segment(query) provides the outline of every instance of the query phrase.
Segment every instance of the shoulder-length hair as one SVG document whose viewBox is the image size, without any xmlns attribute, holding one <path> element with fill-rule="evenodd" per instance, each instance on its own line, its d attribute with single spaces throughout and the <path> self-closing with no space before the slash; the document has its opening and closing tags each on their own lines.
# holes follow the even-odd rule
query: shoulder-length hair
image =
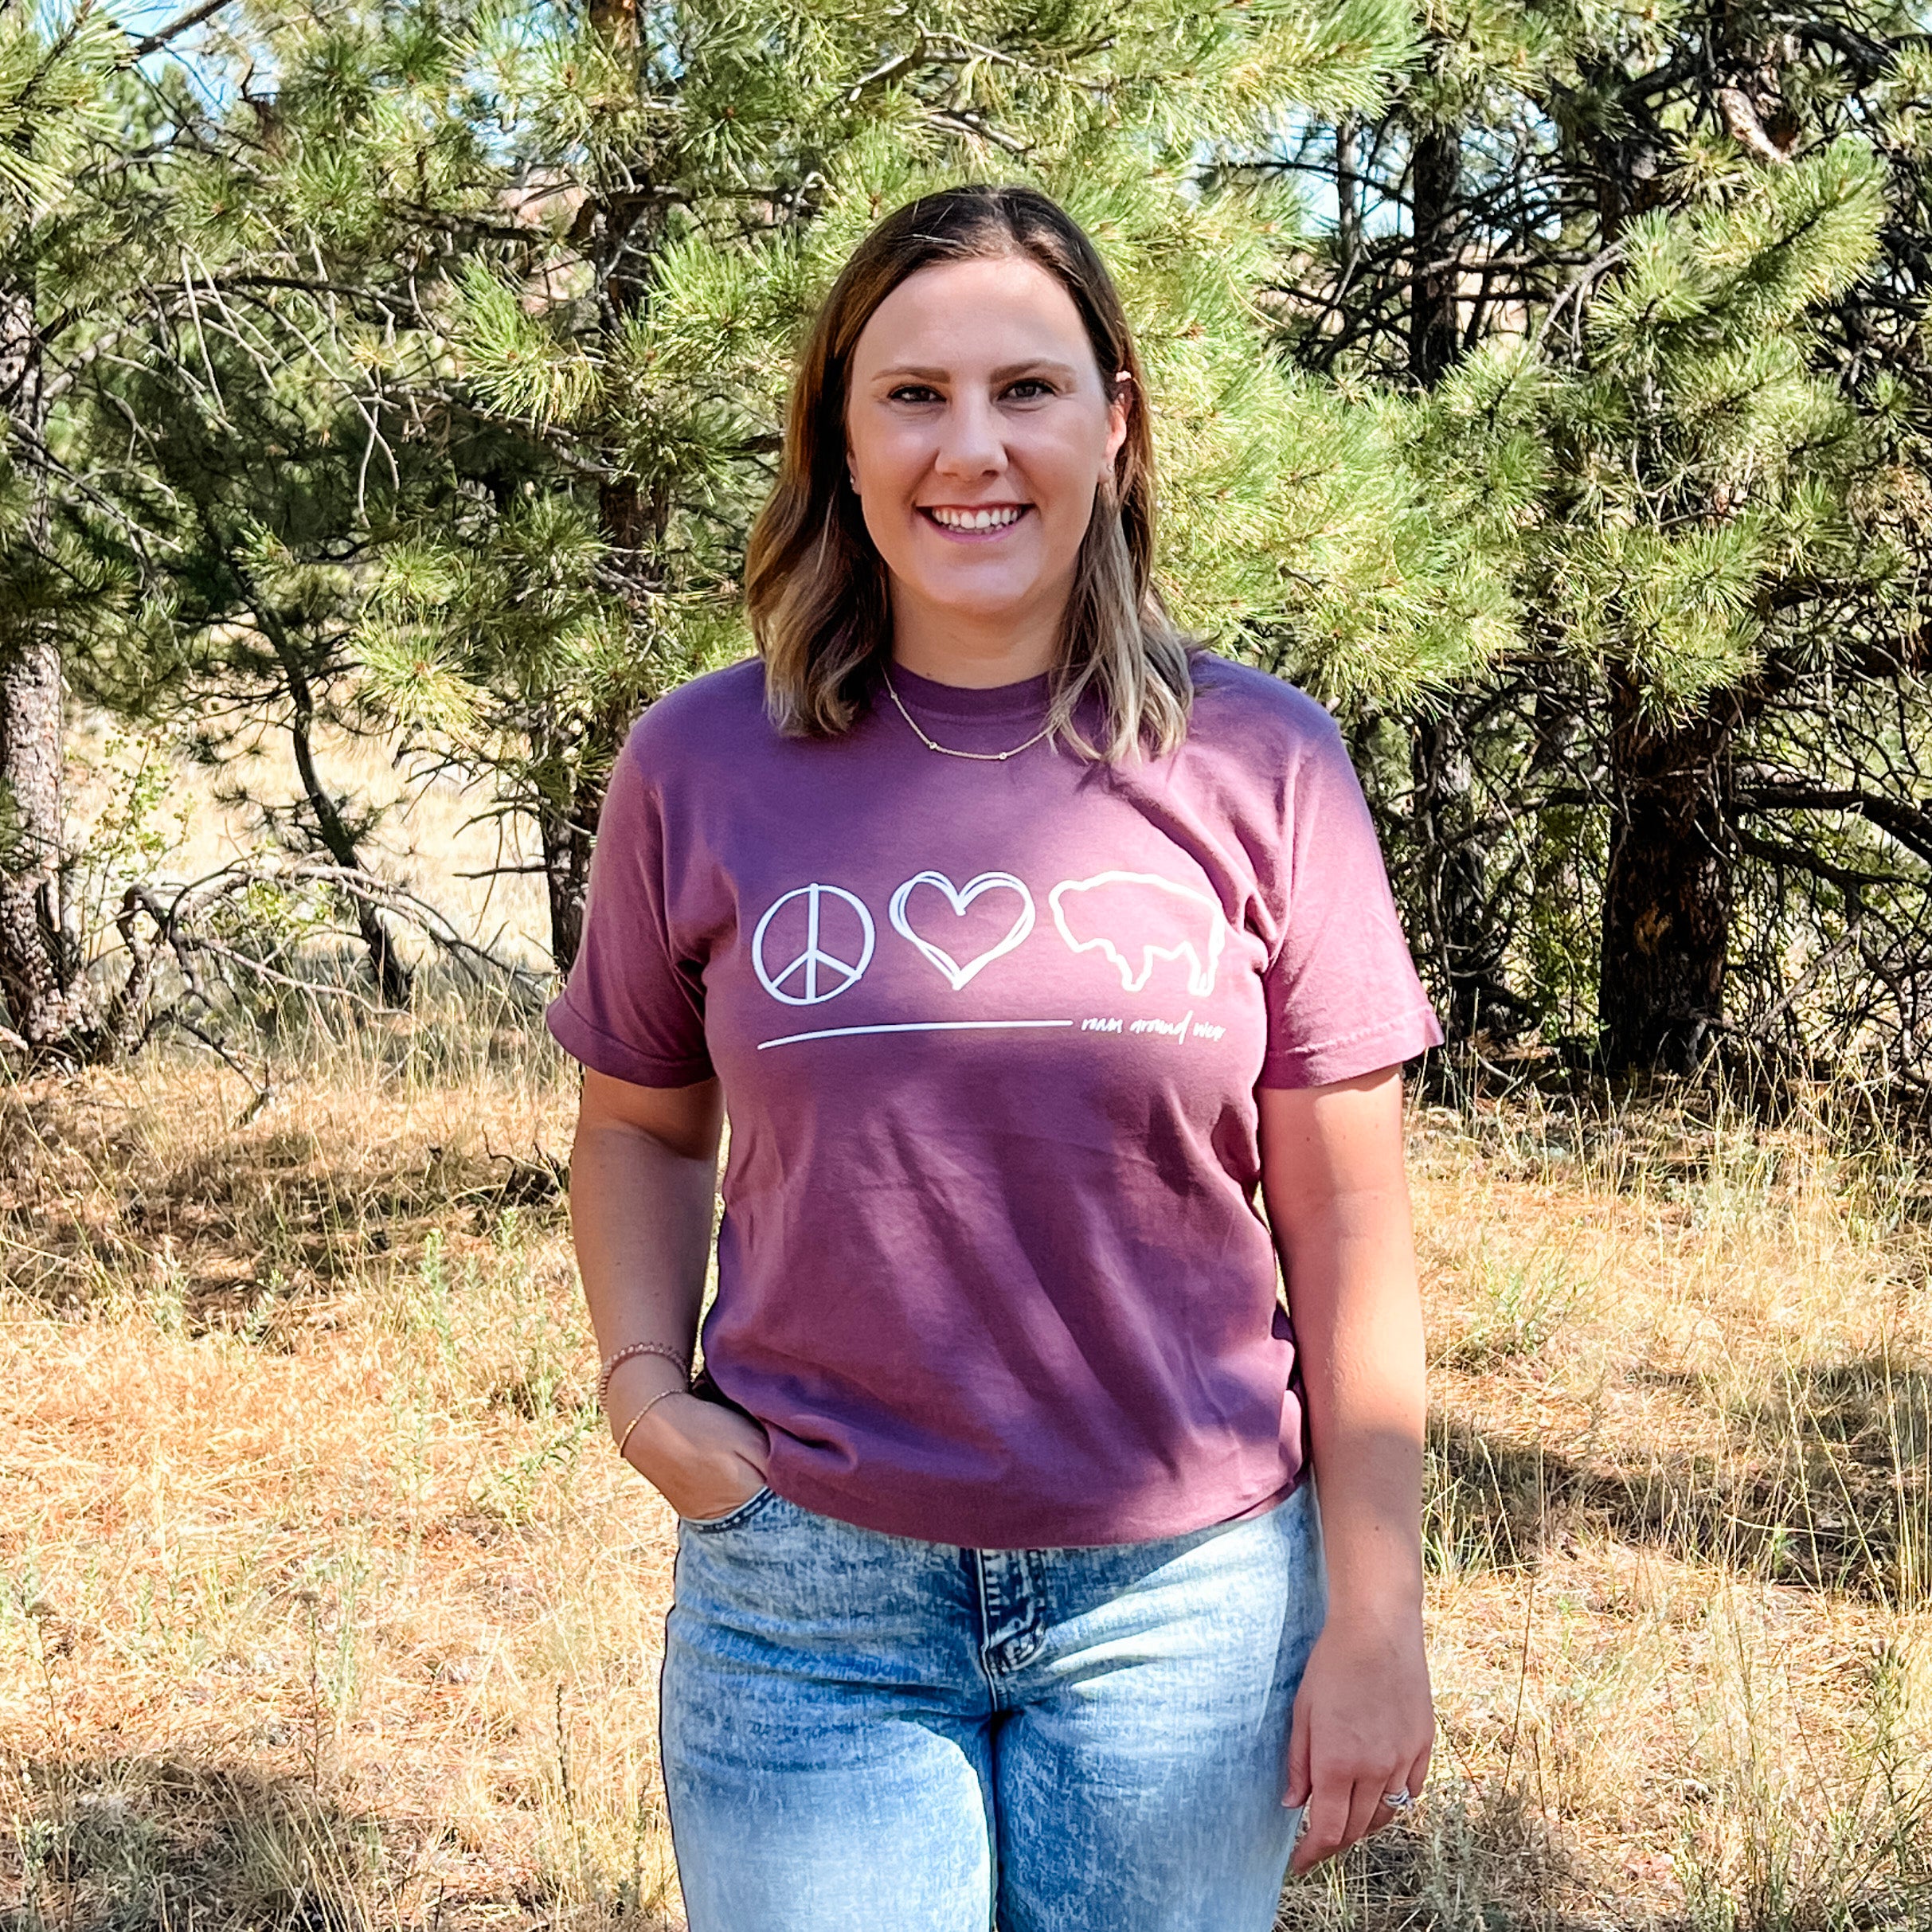
<svg viewBox="0 0 1932 1932">
<path fill-rule="evenodd" d="M 847 389 L 852 354 L 865 324 L 889 293 L 919 269 L 938 263 L 1006 256 L 1032 260 L 1063 286 L 1079 312 L 1105 385 L 1124 378 L 1128 399 L 1127 432 L 1109 477 L 1103 478 L 1078 556 L 1050 688 L 1049 724 L 1057 738 L 1089 759 L 1122 761 L 1140 747 L 1160 756 L 1184 737 L 1192 692 L 1187 643 L 1171 623 L 1152 581 L 1156 512 L 1152 446 L 1139 358 L 1116 287 L 1092 241 L 1054 201 L 1027 187 L 972 185 L 927 194 L 886 216 L 856 247 L 816 317 L 793 385 L 777 481 L 749 534 L 746 569 L 748 616 L 765 663 L 767 708 L 786 735 L 823 737 L 843 732 L 871 702 L 890 653 L 891 623 L 886 567 L 867 534 L 858 499 L 846 486 Z M 1098 729 L 1089 733 L 1076 720 L 1089 697 L 1097 702 Z"/>
</svg>

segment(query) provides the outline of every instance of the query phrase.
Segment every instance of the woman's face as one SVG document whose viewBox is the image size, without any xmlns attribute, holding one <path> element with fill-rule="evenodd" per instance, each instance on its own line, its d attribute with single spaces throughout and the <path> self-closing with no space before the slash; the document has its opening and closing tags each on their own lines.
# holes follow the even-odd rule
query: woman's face
<svg viewBox="0 0 1932 1932">
<path fill-rule="evenodd" d="M 890 572 L 895 618 L 961 624 L 1059 622 L 1098 487 L 1126 435 L 1127 385 L 1104 380 L 1074 301 L 1058 280 L 1023 256 L 934 264 L 915 272 L 892 291 L 868 319 L 853 351 L 847 416 L 848 464 L 870 535 Z"/>
</svg>

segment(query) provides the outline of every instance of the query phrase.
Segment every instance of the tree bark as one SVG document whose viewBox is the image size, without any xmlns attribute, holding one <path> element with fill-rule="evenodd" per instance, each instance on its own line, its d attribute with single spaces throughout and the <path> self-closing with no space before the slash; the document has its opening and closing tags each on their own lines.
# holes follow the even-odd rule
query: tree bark
<svg viewBox="0 0 1932 1932">
<path fill-rule="evenodd" d="M 1611 1069 L 1689 1073 L 1699 1063 L 1722 1018 L 1738 852 L 1733 751 L 1742 716 L 1743 694 L 1736 689 L 1710 693 L 1688 720 L 1668 724 L 1645 706 L 1643 687 L 1628 667 L 1613 661 L 1608 671 L 1609 848 L 1600 935 L 1598 1011 L 1601 1050 Z M 1670 143 L 1648 105 L 1634 104 L 1616 137 L 1599 147 L 1599 209 L 1602 243 L 1618 241 L 1632 219 L 1663 204 L 1669 174 L 1660 162 Z"/>
<path fill-rule="evenodd" d="M 61 905 L 63 686 L 57 641 L 25 625 L 0 640 L 0 985 L 10 1028 L 33 1049 L 52 1048 L 84 1031 L 87 1015 L 76 981 L 78 966 Z"/>
<path fill-rule="evenodd" d="M 538 825 L 548 897 L 553 961 L 559 975 L 568 974 L 581 946 L 587 902 L 590 859 L 601 803 L 601 794 L 589 796 L 589 788 L 579 786 L 566 810 L 546 810 L 540 815 Z"/>
<path fill-rule="evenodd" d="M 585 720 L 581 739 L 558 763 L 568 775 L 567 788 L 543 800 L 536 814 L 549 909 L 552 958 L 557 973 L 568 973 L 581 946 L 586 909 L 591 853 L 600 815 L 608 770 L 620 749 L 631 719 L 627 709 L 614 706 L 600 710 Z M 587 201 L 578 217 L 592 258 L 604 328 L 615 332 L 647 299 L 646 264 L 663 226 L 663 205 L 633 184 L 624 191 L 605 190 Z M 636 476 L 619 474 L 599 485 L 599 530 L 624 585 L 620 594 L 633 609 L 642 609 L 661 589 L 656 557 L 669 523 L 670 506 L 661 491 L 645 489 Z M 613 51 L 636 62 L 640 43 L 637 0 L 591 0 L 591 25 Z"/>
<path fill-rule="evenodd" d="M 610 764 L 620 751 L 631 720 L 627 710 L 612 706 L 593 714 L 584 726 L 582 740 L 554 762 L 568 774 L 567 790 L 544 801 L 538 811 L 538 829 L 546 884 L 553 964 L 559 975 L 569 972 L 581 945 L 586 911 L 592 851 L 597 830 Z M 628 478 L 602 485 L 600 492 L 600 530 L 630 582 L 626 594 L 637 603 L 648 596 L 654 587 L 646 565 L 647 546 L 662 537 L 667 518 L 665 506 Z"/>
<path fill-rule="evenodd" d="M 1501 947 L 1489 915 L 1487 878 L 1475 806 L 1472 761 L 1463 718 L 1453 702 L 1419 710 L 1410 718 L 1412 829 L 1421 858 L 1424 939 L 1449 1038 L 1469 1039 L 1487 1020 L 1496 1031 L 1507 1031 L 1514 1005 L 1499 984 Z M 1433 388 L 1449 373 L 1461 350 L 1458 316 L 1461 130 L 1457 124 L 1429 121 L 1414 129 L 1411 175 L 1414 250 L 1410 293 L 1409 373 L 1420 388 Z"/>
<path fill-rule="evenodd" d="M 1351 277 L 1362 253 L 1362 185 L 1360 177 L 1361 120 L 1354 112 L 1346 112 L 1337 121 L 1335 139 L 1337 212 L 1337 252 L 1343 283 Z"/>
<path fill-rule="evenodd" d="M 1489 913 L 1488 883 L 1475 804 L 1473 765 L 1464 721 L 1452 702 L 1437 712 L 1420 714 L 1411 719 L 1411 833 L 1420 855 L 1422 941 L 1441 1000 L 1443 1023 L 1450 1040 L 1468 1040 L 1485 1025 L 1499 1035 L 1512 1032 L 1519 1004 L 1500 984 L 1502 942 Z"/>
<path fill-rule="evenodd" d="M 1458 264 L 1457 259 L 1461 130 L 1457 126 L 1431 122 L 1415 129 L 1412 161 L 1413 233 L 1415 259 L 1412 278 L 1409 363 L 1410 374 L 1422 388 L 1434 387 L 1453 366 L 1461 348 L 1461 332 L 1457 323 Z"/>
<path fill-rule="evenodd" d="M 546 793 L 536 812 L 549 910 L 552 958 L 557 973 L 568 973 L 581 946 L 586 909 L 593 847 L 599 828 L 610 762 L 619 754 L 632 720 L 628 706 L 612 704 L 589 718 L 580 743 L 565 747 L 551 734 L 551 757 L 544 762 L 565 774 L 563 784 Z"/>
<path fill-rule="evenodd" d="M 29 597 L 26 611 L 0 630 L 0 989 L 11 1031 L 35 1050 L 53 1048 L 84 1034 L 88 1018 L 76 937 L 62 900 L 64 694 L 59 640 L 51 625 L 34 616 Z M 45 543 L 49 522 L 45 472 L 37 455 L 45 441 L 46 417 L 34 291 L 0 290 L 0 401 L 12 430 L 15 459 L 33 494 L 24 534 L 36 548 Z"/>
<path fill-rule="evenodd" d="M 1737 851 L 1732 754 L 1741 714 L 1736 693 L 1716 692 L 1688 722 L 1667 724 L 1645 710 L 1641 686 L 1625 667 L 1612 666 L 1609 682 L 1610 843 L 1602 917 L 1598 1011 L 1603 1053 L 1611 1068 L 1688 1072 L 1697 1065 L 1721 1020 Z"/>
<path fill-rule="evenodd" d="M 337 865 L 353 872 L 366 870 L 355 837 L 319 776 L 314 759 L 311 737 L 315 712 L 314 692 L 295 643 L 265 597 L 260 595 L 248 572 L 230 556 L 228 564 L 263 635 L 267 637 L 281 667 L 292 714 L 288 727 L 298 775 L 323 844 Z M 363 898 L 354 900 L 354 915 L 379 993 L 385 1004 L 398 1010 L 408 1009 L 413 995 L 413 973 L 397 949 L 393 935 L 379 913 Z M 209 538 L 218 542 L 212 526 L 205 526 Z"/>
</svg>

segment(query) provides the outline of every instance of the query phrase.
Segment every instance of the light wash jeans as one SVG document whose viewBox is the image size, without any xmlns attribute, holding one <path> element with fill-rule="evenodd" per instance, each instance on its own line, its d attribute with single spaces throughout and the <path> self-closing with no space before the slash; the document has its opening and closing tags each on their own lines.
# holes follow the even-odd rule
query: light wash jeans
<svg viewBox="0 0 1932 1932">
<path fill-rule="evenodd" d="M 1263 1515 L 1154 1542 L 1027 1551 L 972 1550 L 872 1532 L 814 1513 L 765 1490 L 725 1519 L 682 1524 L 662 1685 L 661 1747 L 675 1856 L 691 1932 L 1269 1932 L 1300 1816 L 1281 1805 L 1292 1701 L 1326 1610 L 1327 1585 L 1311 1479 Z"/>
</svg>

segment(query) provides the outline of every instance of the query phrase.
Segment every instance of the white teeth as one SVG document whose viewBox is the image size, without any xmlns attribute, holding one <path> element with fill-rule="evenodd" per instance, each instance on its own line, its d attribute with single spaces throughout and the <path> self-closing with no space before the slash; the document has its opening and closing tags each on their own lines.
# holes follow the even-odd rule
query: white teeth
<svg viewBox="0 0 1932 1932">
<path fill-rule="evenodd" d="M 1023 511 L 1019 508 L 1003 508 L 973 511 L 933 506 L 929 512 L 936 521 L 949 528 L 979 530 L 1004 527 L 1016 521 Z"/>
</svg>

